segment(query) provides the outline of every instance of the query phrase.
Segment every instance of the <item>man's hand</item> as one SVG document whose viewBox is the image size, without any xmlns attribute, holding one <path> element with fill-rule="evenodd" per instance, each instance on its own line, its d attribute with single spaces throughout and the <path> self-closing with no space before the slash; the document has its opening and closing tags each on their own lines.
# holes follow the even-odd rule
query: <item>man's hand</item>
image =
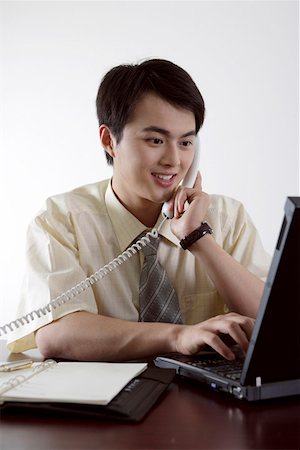
<svg viewBox="0 0 300 450">
<path fill-rule="evenodd" d="M 193 189 L 183 186 L 179 186 L 172 198 L 168 203 L 169 204 L 173 205 L 174 217 L 171 221 L 171 229 L 173 233 L 179 240 L 183 238 L 200 226 L 206 215 L 209 204 L 209 195 L 202 191 L 202 179 L 200 173 L 198 172 Z M 187 202 L 188 206 L 185 208 Z"/>
<path fill-rule="evenodd" d="M 261 300 L 264 287 L 264 282 L 244 267 L 237 261 L 219 245 L 212 234 L 207 234 L 187 248 L 197 259 L 201 260 L 201 264 L 227 306 L 229 310 L 250 317 L 255 317 Z M 208 194 L 202 191 L 201 180 L 201 176 L 199 171 L 193 188 L 179 187 L 169 202 L 174 205 L 174 217 L 170 222 L 171 231 L 180 240 L 184 238 L 198 228 L 207 216 L 207 212 L 210 202 L 210 198 Z M 185 211 L 184 209 L 185 203 L 188 203 Z M 216 340 L 220 343 L 220 338 Z"/>
<path fill-rule="evenodd" d="M 246 353 L 254 325 L 255 321 L 251 318 L 234 313 L 229 313 L 227 314 L 217 316 L 195 325 L 183 326 L 179 326 L 178 331 L 176 345 L 176 351 L 183 354 L 190 355 L 196 354 L 200 351 L 207 345 L 211 347 L 217 352 L 227 359 L 234 359 L 235 355 L 228 345 L 222 340 L 220 335 L 226 335 L 234 340 L 234 342 L 239 345 L 242 351 Z"/>
</svg>

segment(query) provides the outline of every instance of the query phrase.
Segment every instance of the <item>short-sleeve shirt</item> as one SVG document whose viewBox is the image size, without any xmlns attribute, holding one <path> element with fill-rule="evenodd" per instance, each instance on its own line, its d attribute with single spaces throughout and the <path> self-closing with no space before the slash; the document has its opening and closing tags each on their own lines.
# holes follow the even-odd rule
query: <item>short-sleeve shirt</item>
<svg viewBox="0 0 300 450">
<path fill-rule="evenodd" d="M 78 188 L 67 193 L 54 196 L 47 200 L 45 209 L 33 220 L 28 229 L 25 276 L 17 316 L 21 317 L 33 311 L 38 311 L 31 316 L 35 319 L 23 320 L 23 324 L 8 335 L 8 347 L 11 351 L 20 352 L 36 347 L 35 333 L 39 328 L 72 312 L 83 311 L 131 321 L 139 321 L 139 281 L 143 260 L 142 251 L 136 254 L 90 288 L 58 307 L 49 311 L 39 312 L 46 304 L 91 275 L 125 251 L 136 239 L 147 228 L 119 202 L 112 189 L 109 179 Z M 228 311 L 226 305 L 208 276 L 200 259 L 194 257 L 192 253 L 181 248 L 178 240 L 170 229 L 170 223 L 166 220 L 160 230 L 161 237 L 158 249 L 158 257 L 177 293 L 184 323 L 194 324 Z M 269 267 L 270 259 L 263 247 L 258 233 L 251 219 L 242 204 L 236 200 L 225 196 L 211 195 L 209 207 L 205 219 L 213 229 L 213 236 L 218 245 L 259 278 L 265 280 Z M 156 228 L 161 224 L 162 216 L 157 221 Z"/>
</svg>

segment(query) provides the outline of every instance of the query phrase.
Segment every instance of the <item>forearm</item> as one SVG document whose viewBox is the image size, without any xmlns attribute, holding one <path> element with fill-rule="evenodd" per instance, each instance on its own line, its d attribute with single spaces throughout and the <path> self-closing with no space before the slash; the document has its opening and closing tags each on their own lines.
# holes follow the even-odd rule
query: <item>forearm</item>
<svg viewBox="0 0 300 450">
<path fill-rule="evenodd" d="M 227 334 L 240 346 L 242 350 L 246 351 L 253 327 L 254 320 L 234 313 L 215 317 L 195 325 L 179 325 L 163 323 L 142 323 L 130 322 L 106 317 L 85 312 L 76 312 L 68 315 L 38 330 L 36 336 L 38 348 L 45 357 L 53 357 L 76 360 L 89 361 L 121 361 L 150 358 L 155 355 L 177 351 L 187 355 L 198 353 L 205 345 L 209 345 L 226 358 L 232 359 L 234 356 L 231 350 L 222 340 L 219 336 L 220 333 Z"/>
<path fill-rule="evenodd" d="M 158 323 L 151 323 L 131 322 L 107 317 L 86 312 L 76 312 L 68 315 L 38 330 L 36 337 L 38 348 L 47 357 L 58 357 L 79 360 L 118 361 L 145 358 L 160 353 L 166 353 L 174 350 L 178 325 Z"/>
<path fill-rule="evenodd" d="M 217 245 L 212 236 L 206 235 L 189 248 L 196 258 L 201 258 L 206 271 L 230 310 L 247 316 L 255 318 L 258 310 L 264 287 L 264 283 L 260 279 L 250 272 L 239 263 L 230 255 L 224 251 L 221 247 Z"/>
</svg>

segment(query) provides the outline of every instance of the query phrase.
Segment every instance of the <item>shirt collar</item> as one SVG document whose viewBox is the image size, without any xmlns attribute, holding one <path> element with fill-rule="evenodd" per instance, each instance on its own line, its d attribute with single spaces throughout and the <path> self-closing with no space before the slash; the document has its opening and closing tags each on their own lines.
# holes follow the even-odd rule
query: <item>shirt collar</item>
<svg viewBox="0 0 300 450">
<path fill-rule="evenodd" d="M 108 213 L 122 252 L 131 245 L 134 240 L 144 231 L 151 231 L 143 224 L 121 204 L 112 189 L 110 180 L 107 187 L 105 195 L 105 201 Z M 160 235 L 173 243 L 173 244 L 178 245 L 178 240 L 172 232 L 170 228 L 170 221 L 165 221 L 160 230 Z M 163 219 L 160 215 L 154 228 L 158 228 Z"/>
</svg>

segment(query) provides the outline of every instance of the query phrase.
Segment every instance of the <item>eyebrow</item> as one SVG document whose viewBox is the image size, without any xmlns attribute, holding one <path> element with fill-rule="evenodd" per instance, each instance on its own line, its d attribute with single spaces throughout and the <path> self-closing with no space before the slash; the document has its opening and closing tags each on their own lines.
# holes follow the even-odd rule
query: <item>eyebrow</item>
<svg viewBox="0 0 300 450">
<path fill-rule="evenodd" d="M 166 129 L 155 126 L 150 126 L 143 128 L 143 132 L 147 131 L 151 131 L 156 132 L 162 134 L 166 136 L 170 136 L 170 132 L 167 130 Z M 193 135 L 194 136 L 196 136 L 196 132 L 194 129 L 183 134 L 183 135 L 179 137 L 182 138 Z"/>
</svg>

